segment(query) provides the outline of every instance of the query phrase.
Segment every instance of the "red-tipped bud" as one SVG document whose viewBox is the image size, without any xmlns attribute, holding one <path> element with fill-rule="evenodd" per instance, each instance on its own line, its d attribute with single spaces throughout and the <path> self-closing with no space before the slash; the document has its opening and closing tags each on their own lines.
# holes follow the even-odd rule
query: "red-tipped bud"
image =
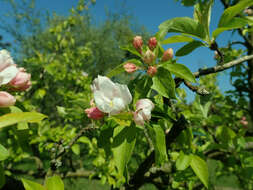
<svg viewBox="0 0 253 190">
<path fill-rule="evenodd" d="M 173 50 L 174 49 L 170 48 L 168 49 L 164 52 L 164 53 L 162 57 L 162 61 L 167 61 L 173 58 Z"/>
<path fill-rule="evenodd" d="M 102 119 L 104 117 L 104 113 L 100 111 L 97 107 L 93 107 L 85 109 L 85 112 L 89 118 L 96 120 Z"/>
<path fill-rule="evenodd" d="M 125 70 L 127 73 L 132 73 L 136 71 L 138 69 L 136 65 L 132 63 L 127 63 L 123 66 Z"/>
<path fill-rule="evenodd" d="M 15 77 L 16 78 L 14 78 L 10 81 L 9 85 L 13 87 L 17 90 L 23 91 L 24 90 L 28 89 L 31 85 L 31 80 L 30 82 L 31 75 L 27 73 L 26 73 L 24 68 L 20 68 L 19 71 Z"/>
<path fill-rule="evenodd" d="M 14 105 L 16 101 L 15 97 L 14 97 L 10 94 L 4 91 L 0 91 L 0 107 L 8 107 Z"/>
<path fill-rule="evenodd" d="M 157 73 L 157 68 L 154 66 L 149 66 L 147 72 L 148 75 L 152 77 Z"/>
<path fill-rule="evenodd" d="M 143 59 L 144 63 L 149 64 L 153 63 L 153 62 L 155 59 L 155 54 L 151 51 L 149 50 L 148 49 L 144 55 Z"/>
<path fill-rule="evenodd" d="M 136 50 L 140 51 L 142 47 L 143 43 L 142 37 L 140 36 L 135 36 L 133 40 L 133 46 L 134 46 Z"/>
<path fill-rule="evenodd" d="M 149 49 L 153 51 L 156 47 L 157 43 L 157 41 L 155 37 L 151 37 L 149 40 L 148 45 Z"/>
</svg>

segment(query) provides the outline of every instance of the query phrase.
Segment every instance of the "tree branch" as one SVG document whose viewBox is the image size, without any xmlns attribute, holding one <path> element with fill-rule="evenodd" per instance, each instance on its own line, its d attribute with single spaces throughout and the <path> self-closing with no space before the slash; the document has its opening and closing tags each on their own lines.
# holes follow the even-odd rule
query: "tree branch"
<svg viewBox="0 0 253 190">
<path fill-rule="evenodd" d="M 198 72 L 194 72 L 193 75 L 197 78 L 203 75 L 206 75 L 219 72 L 223 71 L 230 68 L 234 66 L 242 63 L 251 59 L 253 59 L 253 55 L 249 55 L 232 61 L 224 64 L 222 65 L 217 66 L 204 69 L 199 69 L 199 71 Z"/>
<path fill-rule="evenodd" d="M 152 165 L 154 164 L 155 160 L 155 153 L 153 150 L 150 155 L 141 163 L 136 171 L 130 179 L 129 182 L 129 184 L 125 184 L 125 186 L 126 190 L 135 190 L 142 186 L 145 182 L 145 173 L 148 172 Z M 175 141 L 175 140 L 186 127 L 187 122 L 183 115 L 177 120 L 179 121 L 175 122 L 172 128 L 169 132 L 166 132 L 166 148 L 169 149 L 171 144 Z"/>
</svg>

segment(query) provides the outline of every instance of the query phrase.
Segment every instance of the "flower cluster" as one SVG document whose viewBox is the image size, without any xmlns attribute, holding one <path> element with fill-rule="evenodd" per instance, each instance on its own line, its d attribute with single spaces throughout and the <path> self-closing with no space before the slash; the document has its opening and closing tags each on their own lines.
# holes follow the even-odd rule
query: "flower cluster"
<svg viewBox="0 0 253 190">
<path fill-rule="evenodd" d="M 10 54 L 7 50 L 1 50 L 0 53 L 0 86 L 6 90 L 8 90 L 6 91 L 0 91 L 0 107 L 8 107 L 14 105 L 16 101 L 15 97 L 13 96 L 8 92 L 7 91 L 23 91 L 27 89 L 31 86 L 31 80 L 30 82 L 31 75 L 27 73 L 25 69 L 23 68 L 18 68 L 16 64 L 14 62 Z"/>
<path fill-rule="evenodd" d="M 157 70 L 157 66 L 156 61 L 158 57 L 157 52 L 158 50 L 157 45 L 158 43 L 156 37 L 151 37 L 148 42 L 148 45 L 146 46 L 143 45 L 143 41 L 141 36 L 138 36 L 134 37 L 132 44 L 135 49 L 140 53 L 142 60 L 144 64 L 144 70 L 146 70 L 148 75 L 152 77 L 156 74 Z M 170 48 L 165 51 L 160 59 L 161 62 L 164 62 L 169 60 L 173 58 L 173 50 L 174 49 Z M 141 68 L 139 67 L 138 67 L 133 63 L 127 62 L 123 67 L 127 73 L 132 73 Z"/>
<path fill-rule="evenodd" d="M 122 84 L 114 83 L 108 78 L 104 76 L 99 75 L 93 82 L 91 86 L 92 91 L 94 95 L 94 99 L 95 103 L 92 101 L 91 105 L 92 107 L 85 110 L 85 112 L 89 118 L 96 120 L 102 119 L 106 114 L 110 115 L 114 115 L 118 114 L 126 109 L 132 100 L 132 96 L 127 86 Z M 137 102 L 136 106 L 136 110 L 133 114 L 133 118 L 136 124 L 140 125 L 144 125 L 145 121 L 150 120 L 151 116 L 151 112 L 155 105 L 148 99 L 142 99 Z"/>
</svg>

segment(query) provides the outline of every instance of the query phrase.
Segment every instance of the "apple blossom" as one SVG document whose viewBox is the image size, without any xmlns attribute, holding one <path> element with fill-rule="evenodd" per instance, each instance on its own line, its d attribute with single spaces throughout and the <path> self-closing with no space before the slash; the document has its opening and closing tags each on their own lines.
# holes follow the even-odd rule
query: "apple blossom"
<svg viewBox="0 0 253 190">
<path fill-rule="evenodd" d="M 174 49 L 170 48 L 168 49 L 164 52 L 164 53 L 162 57 L 162 61 L 167 61 L 173 58 L 173 50 Z"/>
<path fill-rule="evenodd" d="M 19 71 L 14 63 L 14 62 L 10 55 L 8 51 L 4 50 L 1 50 L 0 53 L 0 85 L 3 85 L 8 83 L 16 76 Z"/>
<path fill-rule="evenodd" d="M 98 77 L 94 80 L 92 85 L 91 88 L 94 94 L 94 97 L 95 103 L 98 109 L 103 112 L 112 115 L 114 115 L 120 112 L 125 109 L 128 104 L 132 101 L 132 97 L 127 86 L 116 83 L 114 83 L 107 77 L 98 75 Z"/>
<path fill-rule="evenodd" d="M 141 125 L 143 126 L 145 122 L 145 121 L 149 121 L 151 118 L 151 112 L 154 108 L 154 105 L 152 101 L 148 99 L 141 99 L 137 101 L 136 106 L 136 111 L 134 113 L 134 120 L 137 125 Z"/>
<path fill-rule="evenodd" d="M 7 107 L 11 106 L 15 104 L 16 100 L 12 95 L 7 92 L 3 91 L 0 91 L 0 107 Z"/>
<path fill-rule="evenodd" d="M 1 71 L 8 67 L 15 64 L 14 63 L 14 62 L 11 56 L 10 57 L 10 53 L 6 50 L 0 50 L 0 71 Z"/>
<path fill-rule="evenodd" d="M 152 37 L 149 39 L 148 46 L 150 49 L 151 50 L 153 51 L 156 47 L 157 43 L 156 37 Z"/>
<path fill-rule="evenodd" d="M 102 113 L 97 107 L 93 107 L 85 109 L 85 112 L 89 118 L 96 120 L 98 120 L 104 117 L 103 111 Z"/>
<path fill-rule="evenodd" d="M 149 66 L 147 72 L 148 75 L 152 77 L 153 76 L 156 74 L 157 70 L 158 69 L 154 66 Z"/>
<path fill-rule="evenodd" d="M 155 55 L 152 51 L 148 49 L 144 55 L 143 59 L 144 63 L 149 64 L 151 64 L 155 59 Z"/>
<path fill-rule="evenodd" d="M 15 88 L 20 89 L 24 89 L 22 88 L 26 89 L 30 87 L 31 83 L 30 81 L 31 75 L 25 72 L 26 71 L 22 68 L 20 68 L 19 71 L 15 77 L 10 81 L 9 85 L 10 85 Z"/>
<path fill-rule="evenodd" d="M 123 66 L 125 70 L 125 71 L 129 73 L 133 73 L 134 72 L 138 69 L 136 65 L 132 63 L 127 63 Z"/>
</svg>

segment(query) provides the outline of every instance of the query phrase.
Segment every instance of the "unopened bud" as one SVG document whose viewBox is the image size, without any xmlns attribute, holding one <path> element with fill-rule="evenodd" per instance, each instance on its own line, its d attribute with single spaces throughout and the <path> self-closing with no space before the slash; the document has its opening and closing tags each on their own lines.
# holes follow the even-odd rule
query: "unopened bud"
<svg viewBox="0 0 253 190">
<path fill-rule="evenodd" d="M 149 66 L 147 72 L 148 75 L 152 77 L 156 74 L 157 70 L 158 69 L 154 66 Z"/>
<path fill-rule="evenodd" d="M 157 41 L 155 37 L 151 37 L 149 40 L 148 45 L 149 49 L 153 51 L 156 47 L 157 43 Z"/>
<path fill-rule="evenodd" d="M 92 108 L 85 109 L 85 112 L 89 118 L 96 120 L 102 119 L 104 116 L 103 112 L 102 112 L 96 107 L 90 107 Z"/>
<path fill-rule="evenodd" d="M 136 71 L 138 69 L 136 65 L 132 63 L 127 63 L 123 66 L 125 70 L 127 73 L 132 73 Z"/>
<path fill-rule="evenodd" d="M 142 37 L 140 36 L 135 36 L 133 40 L 133 46 L 134 46 L 136 50 L 140 51 L 142 47 L 143 43 Z"/>
<path fill-rule="evenodd" d="M 155 54 L 151 51 L 149 50 L 148 49 L 144 55 L 143 59 L 144 63 L 149 64 L 151 64 L 155 59 Z"/>
<path fill-rule="evenodd" d="M 164 53 L 162 57 L 162 61 L 167 61 L 173 58 L 173 50 L 174 49 L 170 48 L 168 49 L 164 52 Z"/>
<path fill-rule="evenodd" d="M 7 107 L 11 106 L 15 104 L 16 100 L 12 95 L 7 92 L 3 91 L 0 91 L 0 107 Z"/>
</svg>

